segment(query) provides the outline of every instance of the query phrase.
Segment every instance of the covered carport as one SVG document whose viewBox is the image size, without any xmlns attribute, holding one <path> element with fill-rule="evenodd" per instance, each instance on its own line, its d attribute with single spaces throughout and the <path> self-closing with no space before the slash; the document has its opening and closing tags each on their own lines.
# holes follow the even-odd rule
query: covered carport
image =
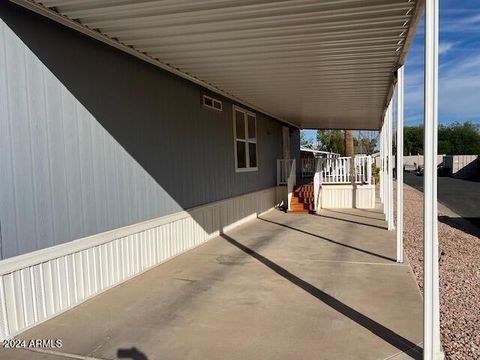
<svg viewBox="0 0 480 360">
<path fill-rule="evenodd" d="M 127 1 L 76 1 L 48 0 L 42 1 L 14 0 L 14 2 L 175 74 L 299 128 L 342 129 L 382 129 L 382 194 L 389 231 L 394 229 L 393 208 L 392 146 L 394 116 L 392 104 L 393 94 L 398 80 L 398 134 L 400 141 L 403 117 L 403 64 L 425 1 L 400 0 L 396 1 L 385 0 L 288 1 L 276 2 L 260 1 L 148 1 L 139 3 Z M 441 358 L 439 336 L 438 299 L 438 241 L 436 237 L 436 173 L 434 161 L 436 150 L 438 23 L 438 0 L 426 0 L 425 132 L 425 214 L 424 237 L 425 241 L 424 338 L 423 350 L 425 359 Z M 264 257 L 246 244 L 236 241 L 240 246 L 227 239 L 228 243 L 264 264 Z M 396 261 L 402 263 L 401 214 L 399 210 L 397 221 Z M 274 267 L 273 271 L 285 278 L 285 269 Z M 397 299 L 393 295 L 388 304 L 384 302 L 388 310 Z M 371 327 L 372 323 L 361 316 L 357 319 Z M 377 328 L 374 334 L 384 333 L 384 328 Z M 328 261 L 345 261 L 333 257 Z M 294 260 L 300 265 L 302 256 Z M 274 239 L 276 235 L 271 234 L 265 237 Z M 87 303 L 74 310 L 79 312 Z M 300 284 L 316 293 L 315 289 Z M 339 305 L 343 313 L 348 310 Z M 401 191 L 398 196 L 401 207 Z"/>
<path fill-rule="evenodd" d="M 366 359 L 407 358 L 420 359 L 422 355 L 422 299 L 408 263 L 400 264 L 395 261 L 395 234 L 388 230 L 380 207 L 375 210 L 322 211 L 319 215 L 292 215 L 273 210 L 188 252 L 19 335 L 19 339 L 62 339 L 63 346 L 57 349 L 11 350 L 0 353 L 10 359 L 37 358 L 56 355 L 63 359 L 74 358 L 114 359 L 123 357 L 137 359 L 293 359 Z"/>
</svg>

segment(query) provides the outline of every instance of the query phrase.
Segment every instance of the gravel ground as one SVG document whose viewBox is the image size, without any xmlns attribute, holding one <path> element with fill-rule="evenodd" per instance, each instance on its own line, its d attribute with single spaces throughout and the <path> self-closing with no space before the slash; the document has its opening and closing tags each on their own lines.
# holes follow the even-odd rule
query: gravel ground
<svg viewBox="0 0 480 360">
<path fill-rule="evenodd" d="M 438 226 L 440 246 L 440 297 L 441 319 L 441 332 L 443 348 L 447 359 L 480 359 L 480 238 L 456 228 L 439 222 Z M 419 288 L 423 293 L 423 194 L 413 188 L 405 187 L 404 194 L 404 249 L 416 277 Z M 439 206 L 439 216 L 449 215 Z"/>
</svg>

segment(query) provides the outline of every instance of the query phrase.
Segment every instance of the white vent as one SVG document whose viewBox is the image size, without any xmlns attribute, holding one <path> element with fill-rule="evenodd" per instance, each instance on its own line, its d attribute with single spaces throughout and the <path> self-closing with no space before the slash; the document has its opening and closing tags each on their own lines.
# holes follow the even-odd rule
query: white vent
<svg viewBox="0 0 480 360">
<path fill-rule="evenodd" d="M 203 106 L 214 110 L 221 111 L 222 111 L 222 102 L 206 95 L 203 95 Z"/>
</svg>

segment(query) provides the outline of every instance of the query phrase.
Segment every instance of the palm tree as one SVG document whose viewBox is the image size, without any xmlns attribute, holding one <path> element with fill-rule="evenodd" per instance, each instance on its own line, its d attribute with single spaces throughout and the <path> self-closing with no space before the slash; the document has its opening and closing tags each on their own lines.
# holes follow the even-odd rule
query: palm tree
<svg viewBox="0 0 480 360">
<path fill-rule="evenodd" d="M 354 184 L 354 170 L 355 172 L 354 165 L 354 148 L 353 135 L 352 130 L 345 130 L 344 132 L 345 148 L 345 156 L 350 157 L 350 179 L 352 184 Z"/>
<path fill-rule="evenodd" d="M 344 131 L 345 151 L 345 156 L 349 157 L 353 157 L 354 155 L 354 146 L 353 135 L 352 130 L 346 130 Z"/>
</svg>

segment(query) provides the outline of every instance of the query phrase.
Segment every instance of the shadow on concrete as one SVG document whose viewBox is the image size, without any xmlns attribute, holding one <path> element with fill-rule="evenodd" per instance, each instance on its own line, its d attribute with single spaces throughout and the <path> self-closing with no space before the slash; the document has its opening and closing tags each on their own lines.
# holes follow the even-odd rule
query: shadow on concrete
<svg viewBox="0 0 480 360">
<path fill-rule="evenodd" d="M 383 259 L 394 262 L 397 260 L 383 255 L 378 254 L 359 248 L 330 239 L 316 234 L 290 226 L 280 223 L 279 223 L 260 217 L 257 219 L 267 222 L 280 226 L 285 227 L 292 230 L 300 232 L 304 234 L 312 236 L 328 242 L 348 248 L 357 251 Z"/>
<path fill-rule="evenodd" d="M 408 355 L 414 359 L 422 359 L 422 348 L 370 318 L 364 315 L 333 297 L 307 282 L 296 276 L 284 268 L 275 263 L 246 246 L 240 243 L 226 234 L 222 234 L 221 236 L 228 242 L 245 253 L 251 256 L 284 278 L 340 313 L 363 327 L 401 351 L 408 352 Z"/>
<path fill-rule="evenodd" d="M 480 238 L 480 218 L 465 218 L 445 216 L 439 216 L 438 219 L 440 222 L 462 231 L 476 237 Z"/>
<path fill-rule="evenodd" d="M 148 360 L 147 356 L 136 348 L 132 347 L 133 348 L 125 349 L 118 349 L 117 353 L 117 357 L 120 359 L 144 360 Z"/>
<path fill-rule="evenodd" d="M 345 219 L 337 217 L 325 215 L 326 214 L 315 214 L 315 216 L 317 216 L 335 220 L 352 223 L 355 224 L 366 226 L 380 229 L 385 230 L 387 230 L 387 227 L 377 225 L 369 224 L 361 222 L 350 220 Z M 346 215 L 350 215 L 348 214 L 343 214 Z"/>
<path fill-rule="evenodd" d="M 384 221 L 385 220 L 384 218 L 365 216 L 366 215 L 361 215 L 349 212 L 344 212 L 336 210 L 330 209 L 321 209 L 323 210 L 334 213 L 339 213 L 337 214 L 352 216 L 364 218 L 374 220 Z M 364 209 L 360 209 L 362 210 L 362 212 L 367 210 Z"/>
<path fill-rule="evenodd" d="M 371 210 L 367 209 L 362 209 L 361 208 L 362 212 L 366 212 L 375 214 L 379 214 L 383 215 L 381 210 L 369 209 Z"/>
</svg>

